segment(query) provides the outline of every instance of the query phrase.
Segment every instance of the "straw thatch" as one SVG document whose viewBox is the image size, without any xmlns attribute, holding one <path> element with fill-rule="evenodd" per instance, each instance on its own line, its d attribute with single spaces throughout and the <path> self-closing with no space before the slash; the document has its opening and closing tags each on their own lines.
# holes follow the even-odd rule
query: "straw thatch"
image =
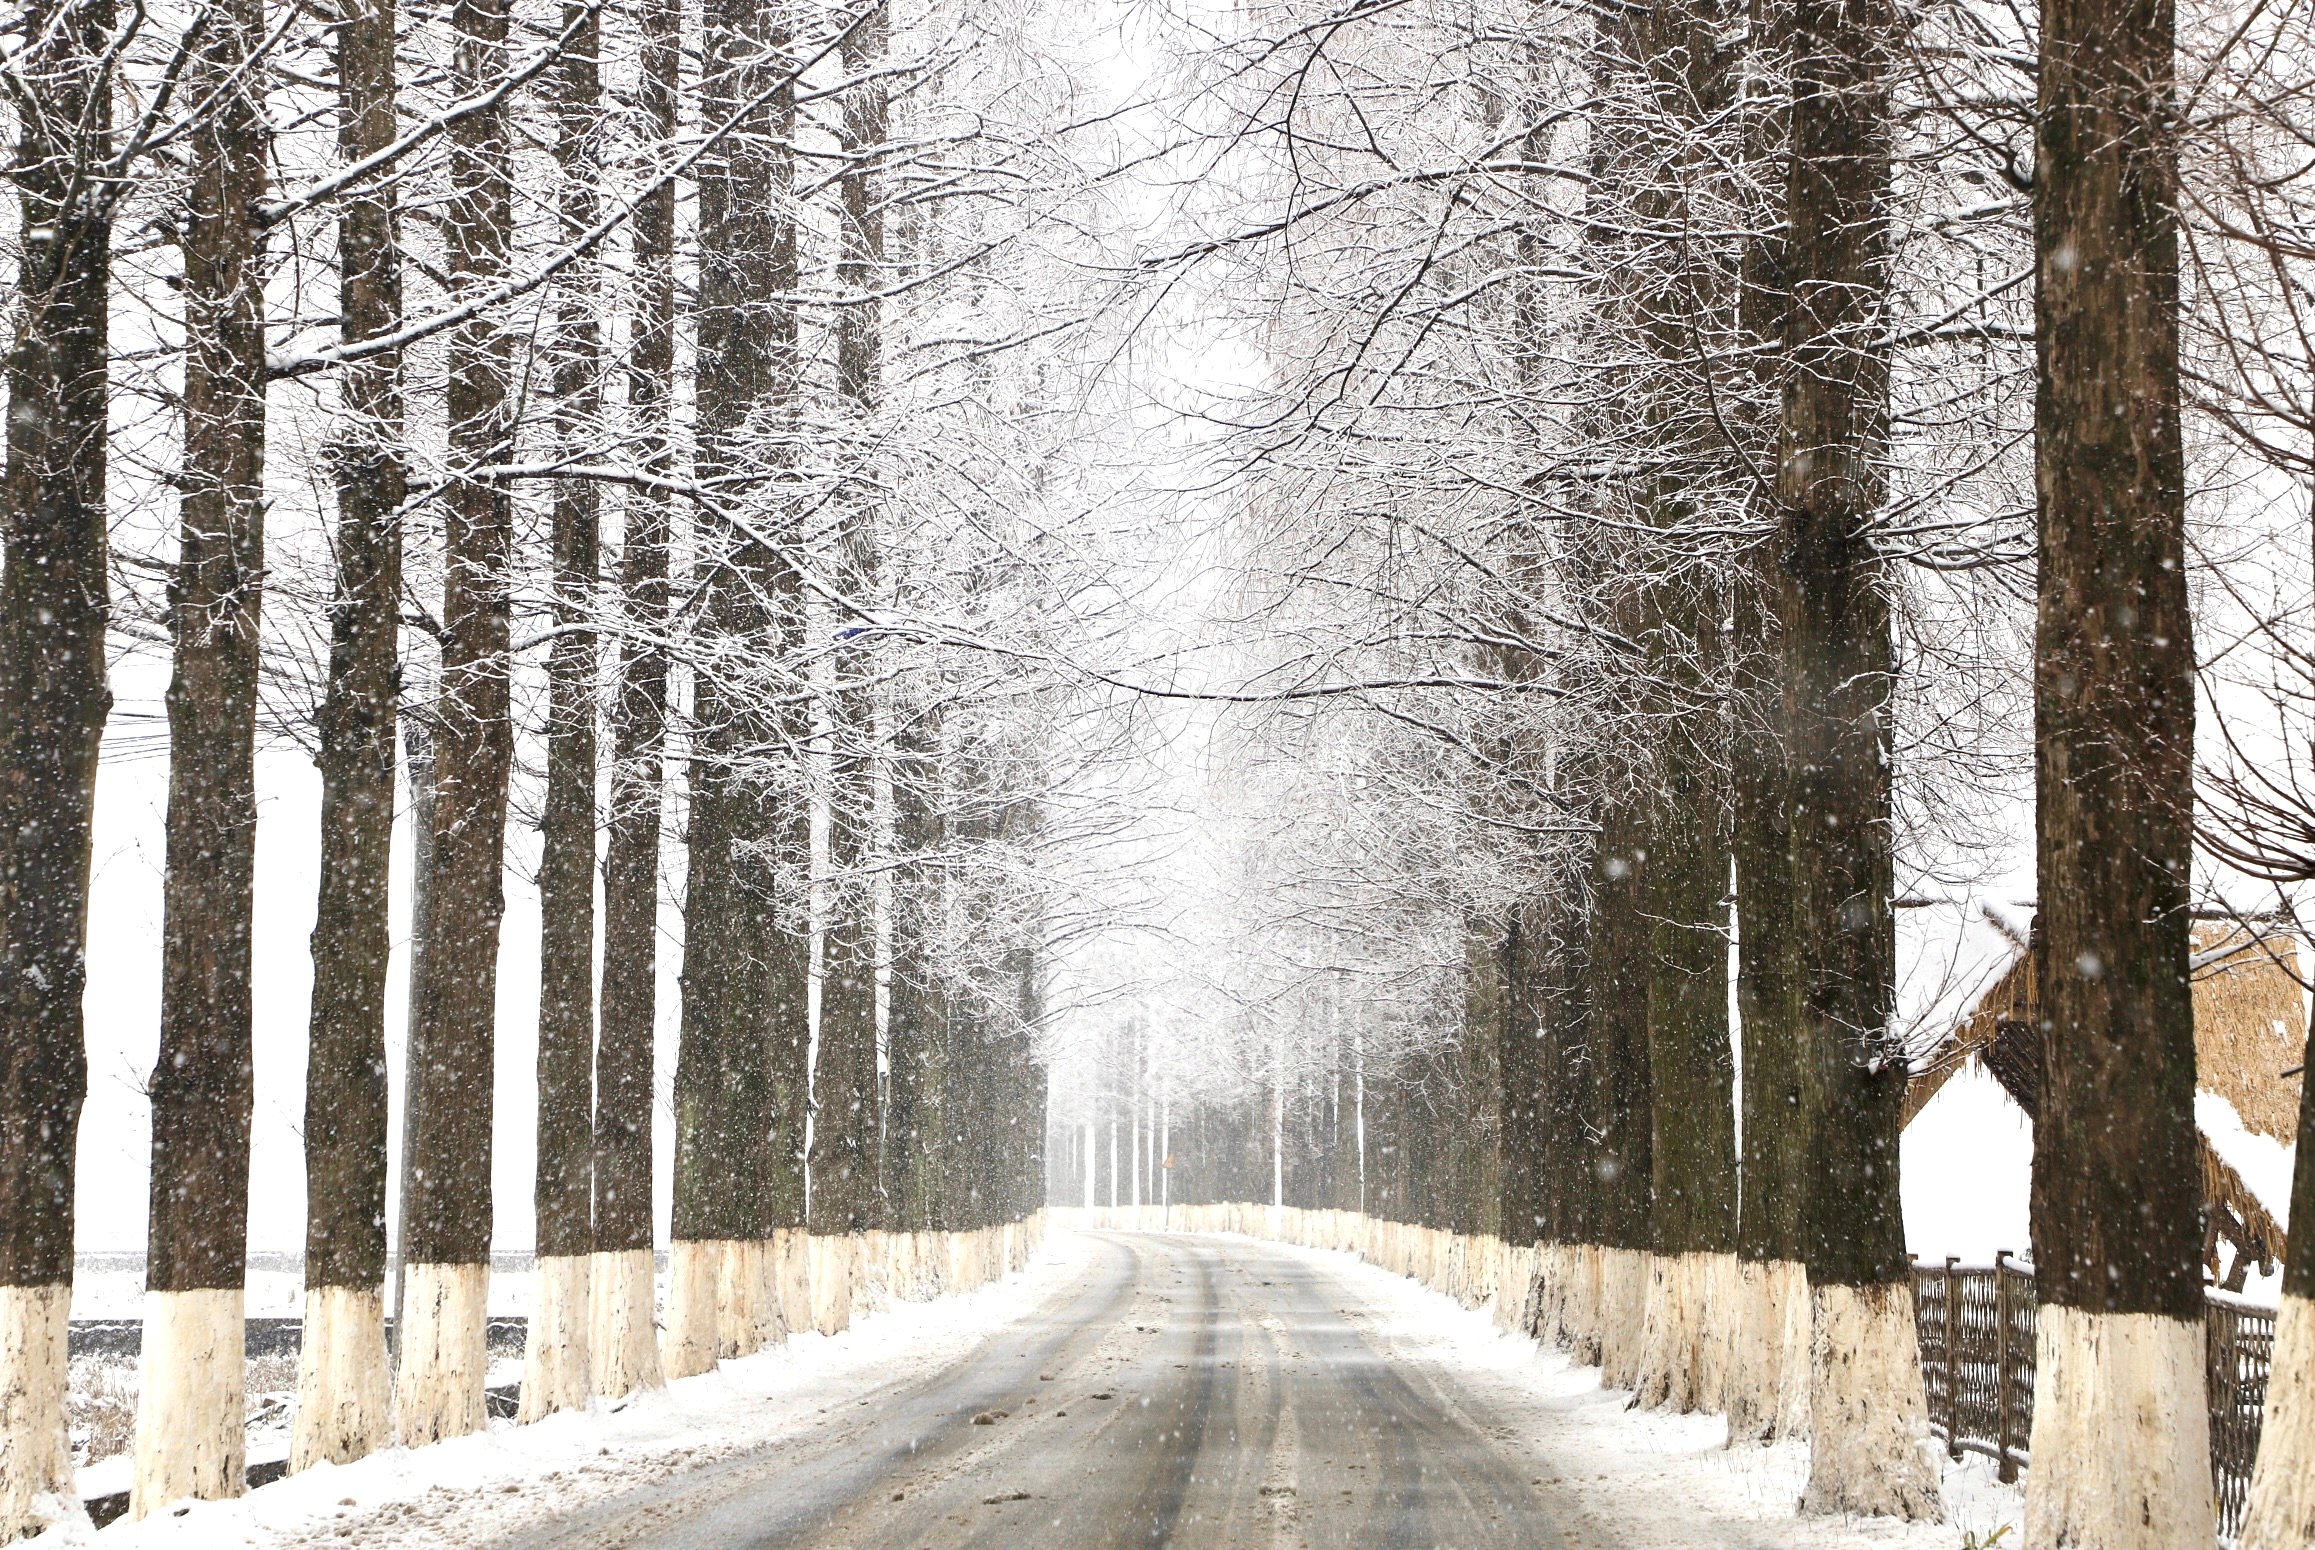
<svg viewBox="0 0 2315 1550">
<path fill-rule="evenodd" d="M 2305 1017 L 2289 939 L 2256 938 L 2238 928 L 2216 927 L 2194 933 L 2197 974 L 2193 988 L 2199 1086 L 2227 1097 L 2250 1128 L 2288 1143 L 2295 1139 L 2299 1081 L 2279 1074 L 2298 1062 L 2305 1047 Z M 1974 1058 L 1988 1070 L 2031 1120 L 2038 1111 L 2039 1046 L 2035 1029 L 2038 999 L 2033 953 L 2021 948 L 1960 1024 L 1935 1050 L 1907 1087 L 1902 1120 L 1908 1125 L 1955 1073 Z M 2199 1172 L 2207 1213 L 2204 1265 L 2216 1280 L 2222 1242 L 2234 1248 L 2228 1285 L 2239 1286 L 2253 1261 L 2269 1274 L 2288 1247 L 2285 1229 L 2232 1166 L 2198 1133 Z"/>
<path fill-rule="evenodd" d="M 2254 936 L 2239 926 L 2215 925 L 2197 928 L 2192 941 L 2197 968 L 2193 985 L 2198 1087 L 2225 1097 L 2249 1130 L 2290 1146 L 2295 1141 L 2301 1077 L 2283 1078 L 2280 1073 L 2301 1064 L 2307 1046 L 2304 1000 L 2297 976 L 2297 945 L 2291 937 L 2275 935 Z"/>
</svg>

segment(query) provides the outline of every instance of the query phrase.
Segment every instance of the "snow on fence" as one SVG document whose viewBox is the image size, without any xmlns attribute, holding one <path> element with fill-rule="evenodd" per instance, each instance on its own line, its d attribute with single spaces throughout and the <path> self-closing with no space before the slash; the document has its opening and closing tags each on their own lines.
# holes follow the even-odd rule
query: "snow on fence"
<svg viewBox="0 0 2315 1550">
<path fill-rule="evenodd" d="M 1950 1257 L 1942 1268 L 1916 1266 L 1916 1308 L 1921 1359 L 1932 1429 L 1945 1439 L 1952 1457 L 1971 1450 L 1995 1459 L 2000 1479 L 2011 1482 L 2030 1461 L 2028 1438 L 2033 1405 L 2037 1319 L 2033 1269 L 2004 1252 L 1992 1266 L 1964 1266 Z M 2274 1338 L 2274 1311 L 2215 1291 L 2206 1298 L 2206 1381 L 2213 1477 L 2221 1534 L 2232 1538 L 2240 1528 L 2259 1437 Z"/>
</svg>

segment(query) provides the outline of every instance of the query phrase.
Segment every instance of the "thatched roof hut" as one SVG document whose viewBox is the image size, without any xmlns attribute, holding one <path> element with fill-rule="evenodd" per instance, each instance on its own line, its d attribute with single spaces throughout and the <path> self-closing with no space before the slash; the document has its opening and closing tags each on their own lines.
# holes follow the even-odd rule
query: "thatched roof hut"
<svg viewBox="0 0 2315 1550">
<path fill-rule="evenodd" d="M 2193 933 L 2193 984 L 2198 1088 L 2226 1098 L 2250 1130 L 2289 1145 L 2295 1138 L 2301 1076 L 2283 1077 L 2305 1051 L 2306 1020 L 2292 939 L 2213 925 Z M 2020 942 L 2012 959 L 1968 1014 L 1915 1074 L 1906 1092 L 1903 1120 L 1908 1125 L 1956 1072 L 1975 1059 L 2031 1119 L 2038 1110 L 2039 1060 L 2035 955 Z M 2205 1263 L 2214 1280 L 2220 1273 L 2219 1243 L 2232 1247 L 2228 1284 L 2239 1287 L 2254 1260 L 2269 1274 L 2286 1250 L 2286 1232 L 2274 1213 L 2288 1202 L 2264 1202 L 2205 1135 L 2198 1132 L 2198 1154 L 2207 1216 Z"/>
</svg>

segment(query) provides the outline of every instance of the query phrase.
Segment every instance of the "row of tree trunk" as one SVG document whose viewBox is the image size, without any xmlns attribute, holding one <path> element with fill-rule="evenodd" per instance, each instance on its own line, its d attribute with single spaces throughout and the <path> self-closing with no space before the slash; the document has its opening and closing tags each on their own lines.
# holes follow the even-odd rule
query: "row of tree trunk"
<svg viewBox="0 0 2315 1550">
<path fill-rule="evenodd" d="M 1042 1017 L 1033 930 L 1001 963 L 992 983 L 960 981 L 939 951 L 962 907 L 953 855 L 1035 819 L 1012 774 L 955 750 L 936 672 L 889 693 L 861 614 L 876 587 L 878 296 L 887 280 L 879 166 L 888 134 L 882 8 L 848 19 L 838 207 L 840 594 L 834 673 L 824 681 L 805 667 L 805 503 L 782 449 L 792 447 L 805 373 L 797 351 L 798 219 L 791 198 L 800 60 L 777 9 L 710 3 L 695 100 L 726 132 L 691 171 L 698 195 L 693 532 L 704 639 L 694 667 L 673 1244 L 664 1344 L 656 1324 L 651 1167 L 662 813 L 668 800 L 678 340 L 676 179 L 657 180 L 631 215 L 632 326 L 624 396 L 639 443 L 615 579 L 609 769 L 600 769 L 598 596 L 603 582 L 600 483 L 584 467 L 603 417 L 603 25 L 593 0 L 570 0 L 550 90 L 564 264 L 550 293 L 541 373 L 570 472 L 551 483 L 551 606 L 541 864 L 536 1274 L 521 1413 L 526 1420 L 706 1368 L 793 1328 L 841 1329 L 873 1233 L 884 1285 L 923 1292 L 977 1282 L 1015 1260 L 1041 1194 L 1043 1078 L 1023 1031 Z M 499 929 L 513 763 L 514 462 L 520 341 L 498 299 L 510 273 L 514 223 L 506 0 L 457 0 L 449 88 L 445 515 L 438 693 L 414 706 L 402 682 L 406 452 L 398 157 L 410 144 L 398 97 L 394 0 L 352 0 L 332 28 L 344 162 L 366 168 L 337 197 L 336 581 L 318 733 L 323 783 L 305 1137 L 307 1293 L 292 1463 L 347 1462 L 389 1442 L 423 1443 L 481 1427 L 485 1383 Z M 160 1055 L 152 1075 L 153 1133 L 147 1318 L 131 1513 L 244 1489 L 244 1284 L 253 1077 L 251 932 L 264 561 L 269 18 L 259 0 L 228 0 L 190 34 L 180 554 L 169 596 L 173 670 Z M 34 10 L 16 178 L 26 235 L 18 282 L 23 303 L 7 370 L 6 555 L 0 572 L 0 1539 L 35 1530 L 73 1493 L 63 1421 L 73 1236 L 73 1148 L 86 1077 L 80 1010 L 96 757 L 106 709 L 110 0 L 59 0 Z M 414 918 L 401 1263 L 389 1365 L 385 1028 L 398 722 L 413 714 L 427 768 L 410 770 L 421 834 Z M 676 145 L 686 19 L 677 0 L 653 0 L 640 14 L 638 102 L 652 145 Z M 833 711 L 829 787 L 808 781 L 815 696 Z M 831 813 L 831 876 L 816 883 L 811 850 L 815 801 Z M 809 1019 L 814 891 L 823 893 L 816 1026 Z M 903 864 L 874 884 L 883 812 Z M 879 992 L 879 921 L 889 921 L 889 991 Z"/>
<path fill-rule="evenodd" d="M 1812 1439 L 1806 1510 L 1936 1518 L 1944 1511 L 1931 1462 L 1898 1186 L 1899 1124 L 1909 1062 L 1895 1029 L 1892 562 L 1885 551 L 1897 17 L 1881 0 L 1794 0 L 1751 8 L 1660 0 L 1600 20 L 1601 111 L 1591 130 L 1592 319 L 1616 345 L 1599 370 L 1623 445 L 1585 460 L 1593 482 L 1572 497 L 1598 514 L 1552 557 L 1598 648 L 1563 663 L 1563 687 L 1618 744 L 1571 743 L 1547 783 L 1589 831 L 1545 894 L 1488 927 L 1445 1047 L 1363 1075 L 1354 1158 L 1325 1119 L 1339 1069 L 1175 1117 L 1175 1199 L 1336 1209 L 1537 1247 L 1530 1319 L 1650 1405 L 1726 1410 L 1733 1440 Z M 2044 10 L 2035 214 L 2039 548 L 2035 686 L 2044 1109 L 2034 1134 L 2033 1237 L 2041 1304 L 2027 1546 L 2207 1547 L 2214 1527 L 2205 1404 L 2188 956 L 2194 685 L 2185 571 L 2171 8 L 2164 0 L 2073 0 Z M 2247 1544 L 2315 1544 L 2309 1252 L 2294 1243 Z M 1678 263 L 1634 261 L 1666 232 L 1694 247 L 1717 169 L 1702 149 L 1729 125 L 1758 190 L 1754 236 Z M 1738 489 L 1747 542 L 1716 553 L 1709 492 Z M 2315 1214 L 2305 1116 L 2294 1205 Z M 1698 360 L 1703 338 L 1736 340 L 1727 360 Z M 1732 1083 L 1731 991 L 1744 1082 Z M 1707 429 L 1692 406 L 1725 394 Z M 1721 188 L 1722 212 L 1756 196 Z M 1749 58 L 1717 44 L 1742 29 Z"/>
</svg>

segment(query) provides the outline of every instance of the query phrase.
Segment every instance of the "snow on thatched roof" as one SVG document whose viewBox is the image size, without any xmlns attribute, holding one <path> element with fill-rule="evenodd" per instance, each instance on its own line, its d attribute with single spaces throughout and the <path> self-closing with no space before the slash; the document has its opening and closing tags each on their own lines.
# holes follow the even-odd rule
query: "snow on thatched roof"
<svg viewBox="0 0 2315 1550">
<path fill-rule="evenodd" d="M 2296 946 L 2289 938 L 2220 925 L 2196 929 L 2193 941 L 2199 1171 L 2211 1221 L 2205 1259 L 2214 1276 L 2218 1270 L 2217 1245 L 2222 1239 L 2236 1246 L 2236 1274 L 2254 1259 L 2268 1272 L 2285 1251 L 2291 1143 L 2295 1136 L 2299 1078 L 2280 1075 L 2302 1058 L 2306 1033 L 2304 1002 L 2296 975 Z M 1915 1073 L 1906 1093 L 1902 1122 L 1909 1124 L 1954 1074 L 1974 1059 L 2030 1118 L 2038 1108 L 2037 990 L 2033 954 L 2017 941 L 2010 961 L 1967 1014 Z"/>
</svg>

